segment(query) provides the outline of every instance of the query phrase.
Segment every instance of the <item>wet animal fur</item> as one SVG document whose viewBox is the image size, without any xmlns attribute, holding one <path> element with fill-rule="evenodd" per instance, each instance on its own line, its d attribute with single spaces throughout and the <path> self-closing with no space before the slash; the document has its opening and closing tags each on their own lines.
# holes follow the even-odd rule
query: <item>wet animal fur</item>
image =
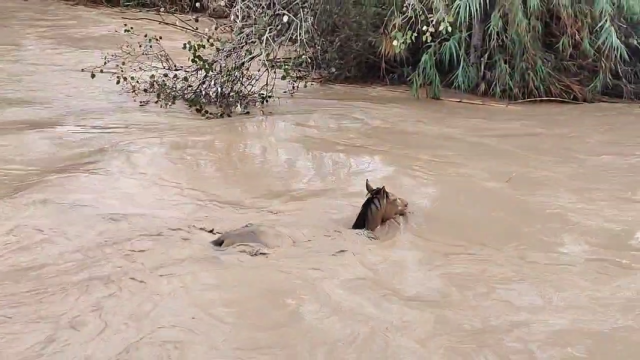
<svg viewBox="0 0 640 360">
<path fill-rule="evenodd" d="M 405 215 L 408 207 L 408 202 L 402 198 L 398 197 L 392 193 L 388 192 L 384 186 L 376 188 L 372 187 L 367 178 L 366 182 L 367 198 L 361 207 L 360 211 L 355 221 L 352 226 L 352 229 L 366 229 L 372 232 L 383 223 L 393 218 L 398 215 Z"/>
</svg>

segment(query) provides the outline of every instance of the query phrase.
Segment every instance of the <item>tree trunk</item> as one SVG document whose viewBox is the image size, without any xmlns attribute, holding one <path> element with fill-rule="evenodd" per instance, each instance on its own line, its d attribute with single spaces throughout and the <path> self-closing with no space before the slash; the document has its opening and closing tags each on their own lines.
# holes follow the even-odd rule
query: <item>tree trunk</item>
<svg viewBox="0 0 640 360">
<path fill-rule="evenodd" d="M 472 66 L 477 66 L 482 56 L 483 39 L 484 33 L 485 16 L 482 14 L 476 18 L 473 24 L 471 43 L 470 61 Z"/>
</svg>

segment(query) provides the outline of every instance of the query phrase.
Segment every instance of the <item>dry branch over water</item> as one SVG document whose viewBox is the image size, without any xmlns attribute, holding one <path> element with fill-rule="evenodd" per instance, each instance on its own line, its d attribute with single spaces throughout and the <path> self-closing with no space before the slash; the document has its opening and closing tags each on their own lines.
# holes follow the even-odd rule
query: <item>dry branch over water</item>
<svg viewBox="0 0 640 360">
<path fill-rule="evenodd" d="M 514 101 L 549 98 L 562 101 L 591 102 L 614 98 L 636 101 L 640 96 L 640 49 L 637 44 L 640 31 L 640 2 L 633 0 L 411 0 L 400 1 L 380 0 L 239 0 L 223 3 L 230 15 L 232 36 L 228 39 L 180 20 L 172 14 L 201 12 L 212 7 L 212 2 L 181 1 L 147 0 L 169 26 L 181 29 L 187 34 L 183 48 L 190 56 L 190 64 L 176 64 L 163 48 L 161 38 L 150 34 L 137 34 L 129 23 L 124 32 L 136 39 L 126 43 L 119 53 L 106 55 L 104 65 L 95 68 L 93 74 L 115 64 L 118 72 L 114 79 L 135 96 L 147 96 L 149 100 L 167 107 L 182 99 L 204 116 L 224 116 L 257 104 L 263 104 L 273 97 L 276 82 L 286 81 L 290 95 L 313 76 L 331 82 L 359 82 L 382 81 L 410 84 L 414 96 L 425 90 L 430 98 L 440 98 L 441 88 L 448 87 L 467 93 Z"/>
</svg>

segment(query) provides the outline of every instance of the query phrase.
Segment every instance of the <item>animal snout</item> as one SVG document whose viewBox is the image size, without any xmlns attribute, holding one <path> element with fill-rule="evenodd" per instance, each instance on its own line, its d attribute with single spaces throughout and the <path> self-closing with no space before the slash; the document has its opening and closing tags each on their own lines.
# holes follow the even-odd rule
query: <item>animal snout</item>
<svg viewBox="0 0 640 360">
<path fill-rule="evenodd" d="M 400 216 L 406 215 L 408 209 L 408 205 L 409 205 L 407 201 L 403 199 L 399 198 L 398 200 L 397 198 L 398 211 L 398 215 L 402 215 Z"/>
</svg>

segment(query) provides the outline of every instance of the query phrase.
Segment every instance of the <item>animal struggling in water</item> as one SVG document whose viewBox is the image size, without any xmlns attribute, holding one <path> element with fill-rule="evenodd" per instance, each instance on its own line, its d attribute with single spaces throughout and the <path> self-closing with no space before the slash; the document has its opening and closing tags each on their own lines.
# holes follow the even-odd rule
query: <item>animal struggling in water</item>
<svg viewBox="0 0 640 360">
<path fill-rule="evenodd" d="M 367 198 L 361 207 L 360 211 L 351 229 L 365 229 L 373 231 L 385 222 L 397 216 L 402 216 L 406 214 L 408 205 L 407 201 L 386 190 L 385 186 L 373 188 L 367 178 L 366 182 Z"/>
</svg>

